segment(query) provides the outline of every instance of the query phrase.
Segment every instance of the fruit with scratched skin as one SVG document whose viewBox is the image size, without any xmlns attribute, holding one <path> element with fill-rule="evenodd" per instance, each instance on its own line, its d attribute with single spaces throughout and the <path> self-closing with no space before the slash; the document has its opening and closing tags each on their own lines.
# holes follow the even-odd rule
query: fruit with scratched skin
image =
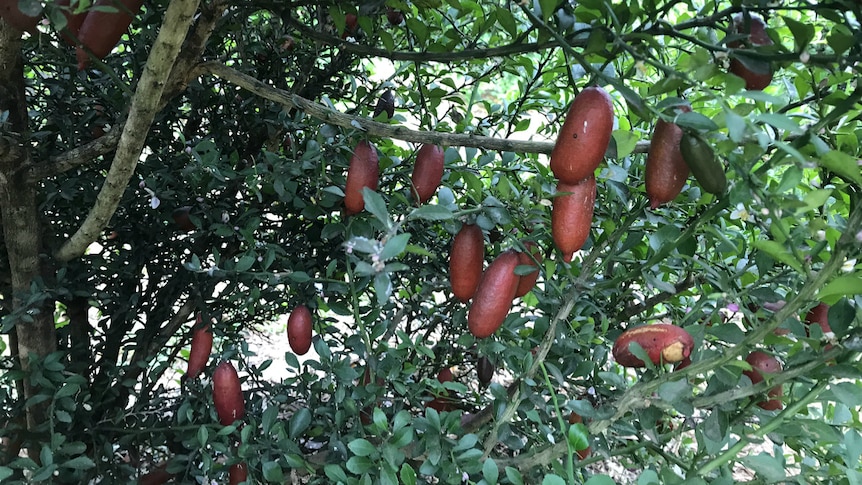
<svg viewBox="0 0 862 485">
<path fill-rule="evenodd" d="M 747 356 L 746 360 L 753 369 L 742 372 L 751 380 L 752 384 L 758 384 L 764 380 L 763 374 L 774 374 L 782 371 L 782 367 L 779 361 L 774 357 L 762 351 L 754 351 Z M 777 385 L 768 391 L 767 398 L 758 402 L 757 405 L 765 410 L 779 410 L 783 408 L 783 404 L 781 400 L 783 393 L 783 389 L 781 385 Z"/>
<path fill-rule="evenodd" d="M 205 368 L 212 350 L 213 336 L 211 325 L 203 322 L 203 318 L 200 312 L 198 312 L 192 339 L 188 362 L 188 366 L 186 374 L 186 378 L 193 379 L 200 375 Z"/>
<path fill-rule="evenodd" d="M 362 192 L 365 187 L 376 191 L 379 183 L 379 158 L 375 147 L 364 139 L 358 143 L 355 148 L 349 164 L 344 197 L 345 213 L 349 215 L 354 215 L 364 210 L 365 205 Z"/>
<path fill-rule="evenodd" d="M 680 149 L 680 143 L 683 133 L 682 129 L 676 124 L 659 119 L 656 124 L 651 141 L 645 167 L 645 180 L 646 192 L 652 209 L 656 209 L 662 204 L 672 201 L 680 193 L 686 182 L 690 171 L 682 156 Z M 689 112 L 690 108 L 686 106 L 681 106 L 677 109 L 682 112 Z"/>
<path fill-rule="evenodd" d="M 440 146 L 432 144 L 425 144 L 418 150 L 411 178 L 412 192 L 416 200 L 421 204 L 427 202 L 436 192 L 441 182 L 444 171 L 444 151 Z"/>
<path fill-rule="evenodd" d="M 310 310 L 304 305 L 298 305 L 291 313 L 288 320 L 287 327 L 288 341 L 291 348 L 296 355 L 304 355 L 310 349 L 312 341 L 312 334 L 313 318 Z"/>
<path fill-rule="evenodd" d="M 85 69 L 89 63 L 88 50 L 95 58 L 102 59 L 110 53 L 127 30 L 143 4 L 143 0 L 98 0 L 94 3 L 96 7 L 109 7 L 114 10 L 110 12 L 96 9 L 88 12 L 79 29 L 78 39 L 82 46 L 76 48 L 76 55 L 79 70 Z M 115 1 L 119 3 L 115 6 Z"/>
<path fill-rule="evenodd" d="M 693 337 L 683 328 L 670 324 L 653 324 L 628 329 L 619 336 L 613 346 L 612 353 L 617 363 L 626 367 L 645 367 L 645 363 L 630 351 L 629 346 L 633 341 L 639 344 L 646 352 L 652 363 L 656 365 L 680 362 L 689 357 L 694 345 Z"/>
<path fill-rule="evenodd" d="M 512 250 L 507 250 L 495 258 L 483 274 L 468 312 L 468 329 L 476 338 L 486 338 L 492 335 L 503 323 L 511 308 L 518 286 L 520 278 L 514 271 L 519 263 L 518 253 Z"/>
<path fill-rule="evenodd" d="M 450 253 L 450 282 L 454 296 L 465 303 L 473 297 L 482 277 L 484 258 L 484 237 L 481 229 L 476 224 L 464 224 L 454 238 Z"/>
<path fill-rule="evenodd" d="M 720 195 L 724 193 L 727 187 L 727 180 L 723 165 L 717 157 L 709 143 L 698 135 L 685 132 L 681 138 L 680 149 L 684 160 L 703 190 L 715 195 Z"/>
<path fill-rule="evenodd" d="M 593 215 L 596 193 L 596 181 L 593 176 L 576 184 L 568 184 L 561 181 L 557 185 L 556 191 L 558 195 L 553 198 L 551 219 L 553 240 L 557 249 L 562 253 L 564 262 L 571 262 L 574 252 L 581 249 L 589 236 Z"/>
<path fill-rule="evenodd" d="M 427 408 L 432 408 L 438 411 L 438 412 L 451 411 L 455 409 L 455 400 L 449 397 L 448 391 L 445 391 L 424 405 Z M 454 376 L 449 368 L 445 368 L 440 370 L 437 376 L 437 380 L 441 383 L 450 382 L 454 380 Z"/>
<path fill-rule="evenodd" d="M 614 118 L 612 100 L 603 88 L 593 86 L 585 89 L 578 94 L 570 107 L 564 123 L 559 133 L 550 157 L 550 167 L 554 174 L 560 181 L 570 184 L 574 184 L 595 175 L 595 171 L 604 158 L 612 134 Z"/>
<path fill-rule="evenodd" d="M 213 373 L 213 400 L 220 423 L 225 426 L 232 424 L 235 421 L 243 418 L 245 414 L 244 398 L 242 394 L 240 380 L 236 370 L 230 362 L 225 361 L 220 364 Z"/>
<path fill-rule="evenodd" d="M 229 485 L 237 485 L 244 482 L 248 481 L 248 471 L 247 466 L 245 462 L 240 462 L 232 465 L 229 469 Z"/>
<path fill-rule="evenodd" d="M 539 268 L 535 262 L 541 263 L 543 259 L 542 255 L 537 246 L 533 241 L 524 242 L 526 252 L 519 252 L 519 266 L 530 266 L 536 269 L 529 273 L 521 275 L 515 297 L 522 297 L 535 287 L 539 274 Z"/>
<path fill-rule="evenodd" d="M 744 79 L 747 90 L 761 90 L 770 85 L 774 74 L 771 64 L 767 61 L 749 58 L 732 57 L 729 68 L 730 72 Z M 735 48 L 766 46 L 773 44 L 766 31 L 766 25 L 762 18 L 755 15 L 750 15 L 750 21 L 747 26 L 743 15 L 737 15 L 734 19 L 733 32 L 737 34 L 749 34 L 745 42 L 733 41 L 728 43 L 728 47 Z"/>
</svg>

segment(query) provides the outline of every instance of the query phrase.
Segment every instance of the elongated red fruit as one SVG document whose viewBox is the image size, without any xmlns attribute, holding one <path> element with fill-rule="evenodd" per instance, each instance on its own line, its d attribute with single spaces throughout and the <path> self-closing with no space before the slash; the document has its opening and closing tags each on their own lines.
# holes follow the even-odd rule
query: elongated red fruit
<svg viewBox="0 0 862 485">
<path fill-rule="evenodd" d="M 97 59 L 102 59 L 111 52 L 128 28 L 143 4 L 143 0 L 96 0 L 95 7 L 111 7 L 117 10 L 113 12 L 107 12 L 96 10 L 89 11 L 80 27 L 78 38 L 83 47 L 87 48 Z M 89 56 L 83 48 L 79 47 L 75 49 L 79 70 L 85 69 L 89 63 Z"/>
<path fill-rule="evenodd" d="M 34 16 L 27 15 L 19 9 L 19 0 L 0 0 L 0 16 L 10 25 L 21 31 L 25 31 L 34 34 L 38 33 L 36 27 L 41 17 L 41 14 Z"/>
<path fill-rule="evenodd" d="M 683 134 L 682 130 L 678 125 L 659 119 L 655 127 L 648 154 L 645 167 L 645 181 L 646 191 L 652 209 L 656 209 L 660 205 L 671 201 L 680 193 L 688 178 L 690 170 L 684 159 L 680 150 L 680 141 Z M 689 106 L 681 106 L 680 111 L 686 112 L 690 111 Z"/>
<path fill-rule="evenodd" d="M 830 306 L 824 303 L 820 303 L 808 311 L 805 318 L 805 323 L 809 325 L 816 324 L 821 327 L 822 333 L 826 334 L 832 331 L 828 321 L 828 313 Z"/>
<path fill-rule="evenodd" d="M 654 324 L 637 327 L 627 330 L 620 335 L 615 342 L 612 351 L 614 358 L 620 365 L 628 367 L 644 367 L 645 363 L 629 351 L 629 344 L 636 341 L 647 353 L 653 364 L 658 365 L 665 363 L 674 363 L 679 362 L 690 356 L 694 343 L 692 336 L 683 328 L 670 324 Z"/>
<path fill-rule="evenodd" d="M 488 357 L 483 356 L 478 359 L 477 364 L 477 374 L 479 381 L 483 386 L 487 386 L 491 381 L 493 377 L 495 371 L 495 367 Z"/>
<path fill-rule="evenodd" d="M 88 12 L 86 11 L 77 14 L 73 14 L 74 9 L 70 7 L 70 0 L 58 0 L 57 5 L 62 7 L 61 11 L 66 20 L 67 24 L 65 28 L 61 30 L 61 36 L 66 43 L 72 46 L 76 45 L 76 39 L 80 33 L 80 29 L 86 17 Z"/>
<path fill-rule="evenodd" d="M 220 364 L 213 373 L 213 400 L 220 423 L 226 426 L 231 424 L 235 421 L 243 418 L 245 413 L 244 400 L 241 389 L 240 381 L 236 370 L 230 362 L 225 361 Z"/>
<path fill-rule="evenodd" d="M 773 68 L 769 62 L 755 59 L 733 57 L 730 62 L 729 71 L 745 80 L 747 90 L 762 90 L 770 84 L 773 78 Z M 745 28 L 745 18 L 741 15 L 736 15 L 733 27 L 735 33 L 749 34 L 745 46 L 767 46 L 773 44 L 766 31 L 766 25 L 762 19 L 755 15 L 750 16 L 749 29 Z M 738 48 L 743 45 L 738 41 L 728 42 L 728 47 Z"/>
<path fill-rule="evenodd" d="M 356 145 L 349 166 L 346 182 L 344 203 L 346 215 L 354 215 L 364 210 L 364 201 L 362 191 L 365 187 L 376 191 L 379 183 L 379 159 L 375 147 L 367 141 L 363 140 Z"/>
<path fill-rule="evenodd" d="M 556 177 L 562 182 L 573 184 L 592 176 L 603 159 L 612 134 L 614 117 L 611 98 L 605 90 L 599 87 L 588 87 L 578 94 L 571 105 L 550 157 L 550 167 Z"/>
<path fill-rule="evenodd" d="M 439 146 L 431 144 L 424 144 L 418 151 L 411 180 L 413 188 L 414 197 L 416 197 L 420 204 L 428 201 L 436 192 L 441 182 L 444 171 L 444 150 Z"/>
<path fill-rule="evenodd" d="M 297 355 L 304 355 L 310 349 L 312 338 L 312 329 L 313 319 L 310 310 L 304 305 L 298 305 L 291 313 L 288 320 L 287 327 L 288 341 L 291 348 Z"/>
<path fill-rule="evenodd" d="M 507 250 L 494 259 L 484 273 L 478 286 L 468 313 L 468 329 L 476 338 L 486 338 L 493 334 L 502 324 L 510 310 L 517 290 L 520 278 L 514 271 L 519 262 L 518 253 L 512 250 Z"/>
<path fill-rule="evenodd" d="M 138 485 L 162 485 L 174 478 L 174 474 L 169 473 L 165 470 L 168 465 L 164 464 L 157 467 L 145 474 L 140 476 L 137 482 Z"/>
<path fill-rule="evenodd" d="M 247 466 L 245 462 L 240 462 L 232 465 L 229 469 L 229 485 L 237 485 L 248 480 L 248 471 Z"/>
<path fill-rule="evenodd" d="M 581 249 L 589 235 L 593 214 L 596 195 L 596 181 L 593 176 L 577 184 L 558 183 L 556 190 L 558 194 L 563 193 L 568 193 L 554 197 L 551 217 L 552 227 L 552 234 L 555 245 L 562 254 L 565 262 L 570 262 L 575 252 Z"/>
<path fill-rule="evenodd" d="M 782 371 L 782 367 L 779 361 L 774 357 L 762 351 L 754 351 L 747 356 L 746 361 L 752 366 L 752 370 L 747 370 L 742 373 L 751 379 L 752 384 L 758 384 L 764 380 L 763 373 L 774 374 Z M 783 404 L 781 400 L 783 393 L 782 385 L 778 385 L 769 390 L 767 394 L 768 399 L 762 400 L 756 404 L 764 410 L 778 410 L 783 408 Z"/>
<path fill-rule="evenodd" d="M 193 379 L 200 375 L 205 368 L 211 353 L 213 341 L 213 335 L 211 325 L 203 322 L 201 313 L 198 313 L 192 339 L 188 363 L 188 367 L 186 375 L 188 379 Z"/>
<path fill-rule="evenodd" d="M 427 403 L 426 408 L 431 407 L 439 412 L 450 411 L 454 409 L 455 400 L 447 396 L 449 391 L 445 391 Z M 442 383 L 453 381 L 454 378 L 450 368 L 445 368 L 438 372 L 437 380 Z"/>
<path fill-rule="evenodd" d="M 476 224 L 464 224 L 454 238 L 450 254 L 450 280 L 453 293 L 461 302 L 467 302 L 472 298 L 482 277 L 484 258 L 484 239 L 482 231 Z"/>
<path fill-rule="evenodd" d="M 543 258 L 538 248 L 534 242 L 530 241 L 523 243 L 528 252 L 519 252 L 519 265 L 533 266 L 536 270 L 524 275 L 520 275 L 519 285 L 515 297 L 522 297 L 528 293 L 535 285 L 539 275 L 539 269 L 535 261 L 541 262 Z"/>
</svg>

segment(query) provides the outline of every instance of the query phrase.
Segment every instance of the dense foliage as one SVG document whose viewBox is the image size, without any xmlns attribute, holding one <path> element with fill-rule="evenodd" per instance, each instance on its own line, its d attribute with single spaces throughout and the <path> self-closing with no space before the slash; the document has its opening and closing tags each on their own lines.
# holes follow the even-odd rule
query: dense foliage
<svg viewBox="0 0 862 485">
<path fill-rule="evenodd" d="M 246 464 L 250 483 L 613 483 L 607 463 L 620 464 L 637 483 L 857 483 L 862 475 L 860 320 L 862 217 L 860 203 L 862 4 L 855 2 L 684 2 L 381 0 L 362 2 L 202 2 L 159 100 L 149 131 L 123 132 L 123 140 L 140 140 L 144 149 L 115 211 L 83 254 L 66 258 L 65 245 L 91 213 L 112 167 L 132 100 L 155 59 L 168 1 L 148 1 L 112 54 L 79 72 L 75 52 L 55 32 L 65 23 L 60 2 L 43 5 L 46 19 L 35 34 L 22 34 L 3 21 L 3 57 L 20 56 L 22 71 L 9 70 L 0 77 L 0 101 L 26 99 L 26 109 L 2 103 L 0 187 L 2 198 L 0 436 L 0 479 L 4 482 L 127 483 L 154 472 L 139 483 L 227 481 L 231 465 Z M 596 173 L 597 195 L 588 239 L 569 264 L 555 247 L 550 218 L 558 184 L 547 159 L 573 98 L 588 86 L 601 86 L 611 97 L 615 121 L 607 156 Z M 507 250 L 537 248 L 538 284 L 513 304 L 499 331 L 479 340 L 468 331 L 468 304 L 453 297 L 449 280 L 451 240 L 464 224 L 478 224 L 485 241 L 485 266 Z M 728 189 L 715 195 L 691 175 L 677 197 L 651 208 L 644 184 L 647 153 L 658 120 L 675 124 L 712 147 L 726 174 Z M 610 352 L 623 330 L 660 321 L 685 328 L 695 341 L 688 366 L 621 367 Z M 312 352 L 299 358 L 286 344 L 262 365 L 254 353 L 300 304 L 313 314 Z M 362 192 L 365 210 L 350 216 L 344 209 L 346 179 L 355 147 L 367 140 L 379 156 L 378 190 Z M 435 197 L 420 205 L 411 191 L 412 168 L 423 142 L 444 147 L 445 172 Z M 245 416 L 227 427 L 214 403 L 212 373 L 224 360 L 232 363 L 241 378 Z M 184 378 L 197 316 L 213 330 L 213 351 L 199 378 Z M 746 357 L 756 349 L 776 357 L 783 369 L 757 384 Z M 38 269 L 25 272 L 19 234 L 31 228 L 39 233 Z M 730 71 L 732 62 L 772 80 L 761 91 Z M 770 42 L 750 42 L 740 29 L 763 17 Z M 825 303 L 829 327 L 811 324 L 808 311 Z M 784 386 L 780 406 L 758 406 L 776 385 Z M 268 366 L 283 368 L 288 377 L 275 382 L 261 377 Z M 489 360 L 495 370 L 490 385 L 482 377 Z M 37 216 L 20 224 L 27 203 Z M 36 0 L 15 2 L 38 11 Z M 630 348 L 645 361 L 647 348 Z"/>
</svg>

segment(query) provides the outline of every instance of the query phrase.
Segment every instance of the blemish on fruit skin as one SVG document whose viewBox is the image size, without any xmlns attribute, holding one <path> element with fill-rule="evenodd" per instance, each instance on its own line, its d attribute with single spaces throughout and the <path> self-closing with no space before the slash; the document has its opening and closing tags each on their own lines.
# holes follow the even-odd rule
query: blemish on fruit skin
<svg viewBox="0 0 862 485">
<path fill-rule="evenodd" d="M 682 361 L 685 357 L 685 352 L 684 345 L 678 341 L 666 347 L 662 351 L 662 356 L 665 362 L 672 363 Z"/>
</svg>

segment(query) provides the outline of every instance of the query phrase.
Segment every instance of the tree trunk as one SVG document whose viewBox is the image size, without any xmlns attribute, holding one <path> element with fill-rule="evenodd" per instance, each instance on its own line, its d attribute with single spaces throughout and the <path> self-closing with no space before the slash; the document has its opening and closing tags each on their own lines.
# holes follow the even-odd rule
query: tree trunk
<svg viewBox="0 0 862 485">
<path fill-rule="evenodd" d="M 32 293 L 32 284 L 40 274 L 41 263 L 40 256 L 41 243 L 36 184 L 28 183 L 16 169 L 29 161 L 29 136 L 20 33 L 0 20 L 0 112 L 5 112 L 7 118 L 0 135 L 0 207 L 5 243 L 11 276 L 11 287 L 13 294 L 12 318 L 15 322 L 20 366 L 26 373 L 30 366 L 30 356 L 42 357 L 56 350 L 56 340 L 52 305 L 50 301 Z M 46 424 L 48 401 L 29 407 L 27 413 L 27 428 L 32 431 Z M 38 393 L 37 389 L 25 379 L 23 399 L 28 399 Z"/>
</svg>

